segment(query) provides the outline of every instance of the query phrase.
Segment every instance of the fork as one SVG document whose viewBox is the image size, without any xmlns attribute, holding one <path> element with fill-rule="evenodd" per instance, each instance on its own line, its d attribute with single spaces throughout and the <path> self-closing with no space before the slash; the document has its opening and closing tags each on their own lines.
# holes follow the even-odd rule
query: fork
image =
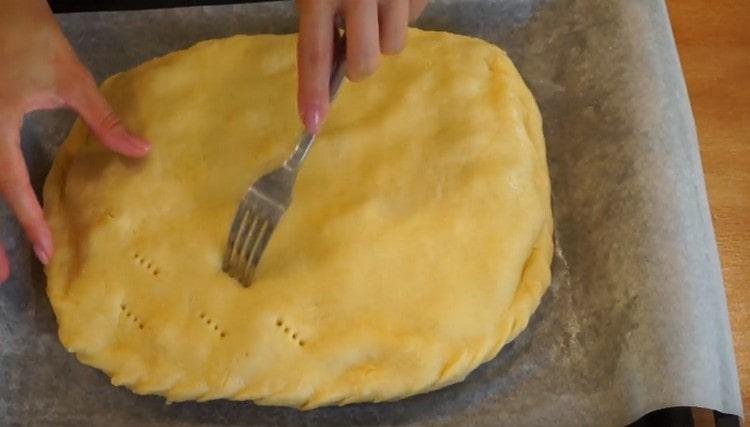
<svg viewBox="0 0 750 427">
<path fill-rule="evenodd" d="M 250 285 L 254 277 L 255 271 L 273 233 L 292 200 L 292 193 L 297 174 L 315 139 L 315 135 L 304 130 L 295 149 L 280 167 L 257 179 L 243 196 L 231 227 L 223 262 L 223 270 L 246 287 Z M 330 81 L 330 100 L 333 100 L 343 80 L 345 72 L 345 36 L 335 28 L 334 35 L 334 56 Z"/>
</svg>

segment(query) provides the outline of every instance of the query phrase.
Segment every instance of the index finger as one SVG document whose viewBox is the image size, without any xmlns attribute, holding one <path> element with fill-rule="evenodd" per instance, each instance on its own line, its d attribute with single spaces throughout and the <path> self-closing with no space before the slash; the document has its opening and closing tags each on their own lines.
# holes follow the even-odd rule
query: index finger
<svg viewBox="0 0 750 427">
<path fill-rule="evenodd" d="M 425 8 L 429 0 L 410 0 L 409 11 L 409 22 L 412 23 L 420 16 L 422 12 Z"/>
<path fill-rule="evenodd" d="M 335 9 L 327 2 L 313 0 L 311 1 L 298 1 L 298 5 L 300 17 L 299 24 L 299 34 L 297 54 L 298 58 L 298 107 L 301 118 L 308 131 L 312 133 L 318 133 L 329 106 L 329 88 L 332 57 L 334 22 Z"/>
</svg>

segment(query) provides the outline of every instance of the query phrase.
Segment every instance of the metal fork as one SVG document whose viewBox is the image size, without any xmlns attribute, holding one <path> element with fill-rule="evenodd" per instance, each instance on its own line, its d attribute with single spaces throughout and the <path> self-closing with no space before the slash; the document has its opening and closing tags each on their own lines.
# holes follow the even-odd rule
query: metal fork
<svg viewBox="0 0 750 427">
<path fill-rule="evenodd" d="M 223 270 L 236 279 L 244 286 L 249 286 L 253 279 L 256 268 L 269 241 L 282 216 L 290 205 L 294 185 L 299 168 L 306 157 L 315 139 L 315 135 L 305 130 L 290 157 L 278 168 L 260 177 L 243 196 L 231 227 L 223 262 Z M 334 32 L 334 57 L 330 82 L 330 100 L 333 100 L 343 80 L 345 72 L 345 37 L 337 28 Z"/>
</svg>

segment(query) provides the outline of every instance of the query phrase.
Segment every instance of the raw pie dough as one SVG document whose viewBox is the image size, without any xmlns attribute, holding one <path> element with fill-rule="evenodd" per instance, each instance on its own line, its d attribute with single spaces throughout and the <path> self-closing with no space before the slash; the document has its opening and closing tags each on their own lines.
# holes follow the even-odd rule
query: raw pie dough
<svg viewBox="0 0 750 427">
<path fill-rule="evenodd" d="M 226 398 L 305 408 L 334 404 L 398 399 L 458 382 L 523 330 L 550 281 L 552 230 L 549 183 L 540 115 L 532 96 L 508 57 L 498 48 L 483 41 L 453 34 L 410 30 L 408 48 L 400 55 L 383 58 L 380 70 L 364 83 L 345 83 L 320 136 L 300 174 L 292 205 L 273 237 L 251 288 L 244 288 L 221 271 L 221 261 L 228 229 L 242 193 L 258 176 L 283 162 L 301 131 L 296 112 L 295 36 L 258 35 L 207 41 L 151 61 L 106 80 L 101 89 L 129 128 L 154 144 L 146 160 L 128 160 L 102 148 L 81 122 L 76 123 L 56 158 L 44 190 L 45 209 L 58 249 L 48 269 L 48 293 L 58 320 L 60 341 L 84 363 L 108 373 L 114 385 L 124 385 L 139 394 L 160 394 L 173 401 Z"/>
</svg>

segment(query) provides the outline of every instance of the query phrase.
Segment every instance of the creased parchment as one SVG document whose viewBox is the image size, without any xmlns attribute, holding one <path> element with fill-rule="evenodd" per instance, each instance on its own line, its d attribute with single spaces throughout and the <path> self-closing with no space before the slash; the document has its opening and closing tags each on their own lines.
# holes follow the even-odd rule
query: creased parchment
<svg viewBox="0 0 750 427">
<path fill-rule="evenodd" d="M 166 405 L 161 397 L 143 397 L 110 385 L 106 375 L 78 363 L 57 341 L 55 320 L 44 293 L 45 277 L 7 208 L 0 206 L 0 238 L 10 253 L 14 269 L 12 280 L 0 288 L 0 422 L 63 425 L 426 425 L 591 426 L 622 425 L 656 409 L 672 406 L 700 406 L 741 415 L 740 396 L 719 262 L 707 204 L 692 116 L 663 0 L 440 0 L 432 2 L 416 26 L 478 36 L 508 50 L 537 98 L 544 117 L 553 190 L 557 246 L 553 284 L 526 331 L 462 383 L 435 392 L 392 403 L 355 405 L 301 412 L 292 409 L 260 407 L 246 402 L 185 403 Z M 151 58 L 192 45 L 197 41 L 240 33 L 295 32 L 296 15 L 290 2 L 126 12 L 71 14 L 57 17 L 77 52 L 99 80 Z M 73 121 L 70 112 L 49 112 L 32 114 L 23 126 L 22 139 L 34 186 L 39 191 L 56 150 Z"/>
</svg>

